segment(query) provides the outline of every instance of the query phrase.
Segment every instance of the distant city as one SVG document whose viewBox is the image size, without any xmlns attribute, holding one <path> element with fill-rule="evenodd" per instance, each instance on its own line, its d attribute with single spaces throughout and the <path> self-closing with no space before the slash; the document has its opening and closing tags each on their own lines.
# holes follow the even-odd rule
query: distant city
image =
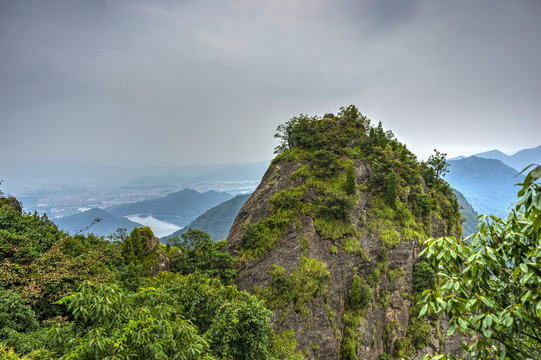
<svg viewBox="0 0 541 360">
<path fill-rule="evenodd" d="M 181 184 L 161 185 L 147 185 L 119 184 L 108 185 L 100 184 L 87 184 L 83 185 L 67 184 L 49 184 L 35 185 L 25 191 L 14 194 L 22 203 L 25 211 L 38 211 L 38 213 L 45 213 L 52 219 L 60 218 L 93 208 L 105 208 L 116 205 L 137 202 L 162 197 L 185 188 L 189 188 L 201 192 L 211 191 L 226 192 L 234 195 L 252 193 L 261 180 L 244 180 L 242 181 L 219 181 L 196 184 L 186 187 Z"/>
</svg>

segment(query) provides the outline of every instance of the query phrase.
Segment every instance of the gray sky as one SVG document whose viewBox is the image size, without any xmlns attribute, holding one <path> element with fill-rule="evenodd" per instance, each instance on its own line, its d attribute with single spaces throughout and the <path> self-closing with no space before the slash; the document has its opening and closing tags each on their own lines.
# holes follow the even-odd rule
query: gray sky
<svg viewBox="0 0 541 360">
<path fill-rule="evenodd" d="M 0 163 L 9 165 L 29 161 L 99 162 L 112 165 L 123 164 L 181 165 L 185 164 L 247 162 L 271 159 L 276 142 L 273 136 L 276 126 L 301 113 L 313 115 L 337 111 L 339 107 L 353 104 L 374 121 L 380 121 L 422 159 L 436 148 L 453 156 L 497 148 L 508 153 L 541 145 L 541 0 L 418 1 L 262 0 L 181 1 L 167 0 L 0 0 Z"/>
</svg>

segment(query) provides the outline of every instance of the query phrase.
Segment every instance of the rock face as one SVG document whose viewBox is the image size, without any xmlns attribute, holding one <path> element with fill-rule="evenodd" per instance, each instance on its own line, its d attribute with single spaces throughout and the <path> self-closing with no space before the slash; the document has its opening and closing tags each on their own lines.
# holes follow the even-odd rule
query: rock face
<svg viewBox="0 0 541 360">
<path fill-rule="evenodd" d="M 430 282 L 431 268 L 424 269 L 428 275 L 421 277 L 418 255 L 426 238 L 461 234 L 459 209 L 449 190 L 443 195 L 434 184 L 431 188 L 420 175 L 401 175 L 396 194 L 389 190 L 391 200 L 383 201 L 385 192 L 393 182 L 391 173 L 383 174 L 381 168 L 374 172 L 373 157 L 341 155 L 338 170 L 327 174 L 319 161 L 317 157 L 304 156 L 282 156 L 275 159 L 264 176 L 260 185 L 240 210 L 227 239 L 231 252 L 239 257 L 240 271 L 235 281 L 239 289 L 259 294 L 274 312 L 273 325 L 278 332 L 293 329 L 300 350 L 310 359 L 367 359 L 372 360 L 402 358 L 420 359 L 422 354 L 444 351 L 454 353 L 458 351 L 459 344 L 441 336 L 446 333 L 443 320 L 425 318 L 417 321 L 420 280 Z M 347 195 L 345 190 L 348 175 L 355 178 L 355 190 Z M 382 188 L 375 185 L 381 177 Z M 344 216 L 342 208 L 348 209 Z M 393 174 L 401 169 L 396 167 Z"/>
<path fill-rule="evenodd" d="M 150 255 L 148 254 L 156 253 L 157 260 L 155 265 L 150 269 L 149 274 L 150 276 L 154 276 L 158 274 L 158 272 L 165 271 L 169 271 L 171 270 L 169 257 L 159 247 L 159 240 L 157 237 L 153 236 L 150 240 L 145 250 L 145 255 Z"/>
<path fill-rule="evenodd" d="M 273 265 L 280 265 L 289 274 L 299 265 L 302 257 L 316 259 L 324 264 L 330 273 L 330 281 L 327 286 L 326 296 L 314 298 L 304 305 L 309 309 L 308 314 L 296 312 L 292 304 L 288 304 L 286 319 L 281 321 L 277 313 L 272 320 L 277 331 L 293 329 L 300 348 L 308 352 L 308 358 L 334 359 L 338 358 L 344 330 L 344 314 L 354 275 L 366 280 L 374 271 L 381 256 L 382 243 L 378 235 L 367 231 L 364 224 L 371 220 L 366 210 L 372 199 L 372 194 L 359 191 L 359 200 L 351 212 L 350 219 L 355 226 L 355 230 L 362 234 L 359 240 L 366 257 L 347 253 L 339 241 L 335 241 L 336 251 L 334 255 L 330 249 L 334 242 L 319 235 L 312 217 L 305 215 L 298 216 L 299 224 L 291 223 L 281 237 L 276 246 L 263 256 L 247 262 L 235 280 L 239 289 L 251 292 L 271 285 Z M 393 345 L 394 341 L 406 335 L 409 323 L 410 297 L 403 294 L 413 294 L 413 270 L 421 248 L 418 242 L 406 240 L 402 237 L 396 247 L 388 250 L 388 269 L 404 269 L 404 275 L 392 281 L 382 273 L 380 283 L 373 287 L 374 298 L 370 302 L 364 316 L 355 331 L 361 335 L 357 355 L 359 359 L 378 360 L 386 347 L 384 340 Z M 261 184 L 242 208 L 232 227 L 228 240 L 232 251 L 238 255 L 246 225 L 265 218 L 271 211 L 272 206 L 271 197 L 279 191 L 303 185 L 303 179 L 291 180 L 291 175 L 305 164 L 290 162 L 272 165 L 263 178 Z M 357 184 L 366 184 L 370 175 L 370 168 L 365 162 L 355 161 L 355 176 Z M 432 237 L 444 236 L 445 225 L 435 217 L 431 219 Z M 430 348 L 420 352 L 430 352 L 440 347 L 435 329 L 431 334 Z M 315 194 L 307 191 L 303 200 L 307 202 L 315 201 Z M 310 241 L 306 250 L 299 242 L 302 236 Z M 387 340 L 383 335 L 385 327 L 392 329 Z"/>
</svg>

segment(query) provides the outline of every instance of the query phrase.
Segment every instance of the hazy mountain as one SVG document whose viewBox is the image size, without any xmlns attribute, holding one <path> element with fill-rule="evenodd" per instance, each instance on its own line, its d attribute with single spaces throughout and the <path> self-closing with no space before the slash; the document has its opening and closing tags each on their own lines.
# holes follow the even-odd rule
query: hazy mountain
<svg viewBox="0 0 541 360">
<path fill-rule="evenodd" d="M 474 156 L 458 160 L 449 160 L 450 167 L 449 173 L 444 177 L 451 186 L 461 192 L 476 210 L 481 214 L 492 214 L 504 218 L 507 216 L 509 207 L 516 199 L 516 194 L 519 189 L 514 184 L 521 182 L 524 178 L 523 174 L 517 176 L 518 172 L 513 168 L 496 159 L 486 159 Z"/>
<path fill-rule="evenodd" d="M 240 164 L 236 167 L 232 167 L 193 177 L 188 181 L 195 183 L 214 181 L 233 181 L 256 180 L 261 180 L 270 162 L 262 162 L 260 163 Z"/>
<path fill-rule="evenodd" d="M 516 153 L 512 155 L 508 155 L 504 153 L 499 150 L 491 150 L 473 155 L 480 158 L 490 159 L 494 159 L 499 160 L 503 163 L 513 168 L 518 171 L 522 171 L 526 167 L 531 164 L 541 164 L 541 145 L 534 148 L 521 150 Z M 457 157 L 451 160 L 458 160 L 465 157 L 462 156 Z"/>
<path fill-rule="evenodd" d="M 132 203 L 118 205 L 107 208 L 110 213 L 119 216 L 128 216 L 133 215 L 144 216 L 151 215 L 157 219 L 175 224 L 179 226 L 185 226 L 205 211 L 223 202 L 232 198 L 231 194 L 212 191 L 201 193 L 194 190 L 185 189 L 180 191 L 172 193 L 164 197 Z"/>
<path fill-rule="evenodd" d="M 129 233 L 133 228 L 142 226 L 141 224 L 131 221 L 123 217 L 116 216 L 102 209 L 95 208 L 77 214 L 53 220 L 59 228 L 67 231 L 73 234 L 89 226 L 97 217 L 101 220 L 90 227 L 90 228 L 82 232 L 83 234 L 92 233 L 99 235 L 109 235 L 114 232 L 119 228 L 125 228 Z"/>
<path fill-rule="evenodd" d="M 179 237 L 190 228 L 205 231 L 216 241 L 226 238 L 233 222 L 243 204 L 244 204 L 250 195 L 239 195 L 226 201 L 207 211 L 184 228 L 168 236 L 160 238 L 161 242 L 166 243 L 169 238 L 177 236 Z"/>
<path fill-rule="evenodd" d="M 466 237 L 476 232 L 477 221 L 478 213 L 459 190 L 453 189 L 458 201 L 460 207 L 460 211 L 462 215 L 466 220 L 463 224 L 463 237 Z"/>
</svg>

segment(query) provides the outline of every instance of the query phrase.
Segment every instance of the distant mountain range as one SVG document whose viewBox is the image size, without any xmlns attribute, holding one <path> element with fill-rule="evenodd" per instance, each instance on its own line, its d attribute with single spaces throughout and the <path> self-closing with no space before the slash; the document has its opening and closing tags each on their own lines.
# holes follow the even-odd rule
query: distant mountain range
<svg viewBox="0 0 541 360">
<path fill-rule="evenodd" d="M 172 193 L 164 197 L 132 203 L 117 205 L 105 209 L 112 214 L 118 216 L 129 216 L 133 215 L 142 216 L 147 216 L 152 215 L 154 218 L 180 226 L 184 226 L 188 224 L 205 211 L 233 197 L 231 194 L 212 191 L 201 193 L 194 190 L 185 189 L 180 191 Z"/>
<path fill-rule="evenodd" d="M 95 208 L 83 212 L 62 218 L 54 219 L 59 228 L 69 232 L 72 235 L 79 232 L 85 234 L 92 233 L 99 236 L 108 236 L 113 233 L 119 228 L 125 228 L 129 234 L 133 228 L 143 226 L 140 224 L 129 220 L 123 217 L 119 217 L 111 214 L 104 210 Z M 95 218 L 97 218 L 101 220 L 84 231 L 80 231 L 91 225 Z"/>
<path fill-rule="evenodd" d="M 233 223 L 242 205 L 246 202 L 250 195 L 239 195 L 216 206 L 198 217 L 186 227 L 168 236 L 160 238 L 161 243 L 167 243 L 167 240 L 175 236 L 179 237 L 189 229 L 198 229 L 206 232 L 211 236 L 213 240 L 218 241 L 226 238 Z"/>
<path fill-rule="evenodd" d="M 499 150 L 493 150 L 473 155 L 479 158 L 492 159 L 500 160 L 503 163 L 513 168 L 519 172 L 523 170 L 526 167 L 531 164 L 541 164 L 541 145 L 534 148 L 521 150 L 514 154 L 510 155 L 505 154 Z M 465 156 L 460 156 L 449 160 L 459 160 L 465 158 Z"/>
<path fill-rule="evenodd" d="M 467 157 L 459 160 L 449 160 L 449 173 L 445 176 L 445 180 L 455 189 L 461 192 L 479 214 L 494 215 L 502 218 L 506 218 L 508 213 L 509 207 L 516 199 L 516 195 L 519 189 L 514 185 L 524 180 L 524 175 L 519 175 L 517 170 L 505 164 L 499 160 L 482 158 L 475 156 Z"/>
</svg>

